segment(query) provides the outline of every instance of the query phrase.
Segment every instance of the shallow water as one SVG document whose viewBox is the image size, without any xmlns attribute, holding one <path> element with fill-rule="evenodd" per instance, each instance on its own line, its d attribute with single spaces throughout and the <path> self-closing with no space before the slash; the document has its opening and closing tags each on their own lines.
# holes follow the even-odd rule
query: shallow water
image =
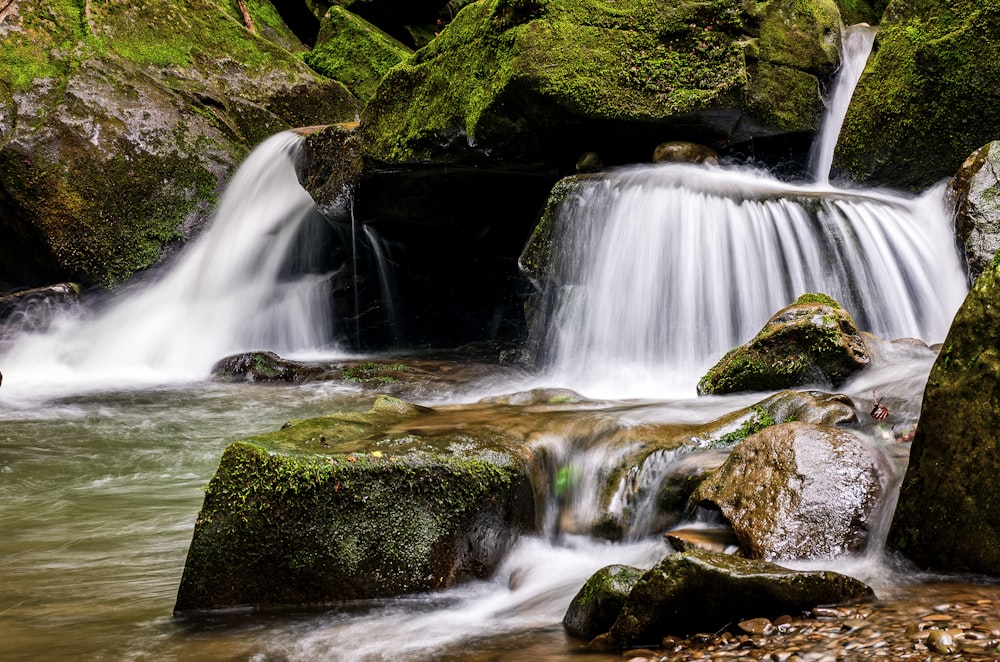
<svg viewBox="0 0 1000 662">
<path fill-rule="evenodd" d="M 104 392 L 35 403 L 0 401 L 0 606 L 0 660 L 188 660 L 517 659 L 527 655 L 546 660 L 607 660 L 618 656 L 581 655 L 581 643 L 565 636 L 559 623 L 570 599 L 590 573 L 612 562 L 649 567 L 670 550 L 656 534 L 624 545 L 569 535 L 523 538 L 492 579 L 437 594 L 307 613 L 221 614 L 195 621 L 173 618 L 172 607 L 203 491 L 226 444 L 241 437 L 279 427 L 286 420 L 346 409 L 368 409 L 373 394 L 331 385 L 287 386 L 198 384 L 129 392 Z M 738 396 L 695 400 L 588 402 L 554 412 L 552 420 L 640 423 L 673 421 L 684 425 L 710 420 L 727 410 L 746 406 L 754 400 Z M 838 569 L 871 582 L 890 599 L 916 600 L 899 594 L 906 577 L 874 557 L 837 562 Z M 930 365 L 925 354 L 918 366 L 884 375 L 877 388 L 889 390 L 887 381 L 916 371 L 915 383 Z M 475 417 L 498 414 L 517 418 L 518 405 L 473 407 Z M 481 393 L 462 393 L 464 403 L 503 388 L 486 381 Z M 453 392 L 422 400 L 424 404 L 439 404 L 456 399 Z M 853 393 L 859 400 L 871 386 L 871 375 Z M 507 384 L 509 391 L 532 384 Z M 962 591 L 986 590 L 963 584 Z"/>
</svg>

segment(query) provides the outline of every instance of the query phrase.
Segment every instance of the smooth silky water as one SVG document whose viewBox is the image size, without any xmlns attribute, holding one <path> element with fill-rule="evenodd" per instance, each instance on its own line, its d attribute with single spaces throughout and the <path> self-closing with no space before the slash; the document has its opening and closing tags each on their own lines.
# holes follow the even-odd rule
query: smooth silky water
<svg viewBox="0 0 1000 662">
<path fill-rule="evenodd" d="M 581 535 L 602 514 L 584 480 L 565 498 L 547 503 L 544 531 L 520 539 L 493 577 L 439 593 L 300 613 L 221 613 L 192 620 L 173 618 L 172 608 L 203 492 L 227 443 L 294 419 L 371 405 L 371 393 L 327 384 L 284 386 L 214 383 L 207 378 L 214 360 L 238 351 L 268 349 L 292 356 L 343 357 L 329 321 L 338 317 L 324 293 L 332 268 L 303 249 L 320 237 L 322 221 L 293 175 L 300 139 L 284 133 L 263 143 L 234 177 L 211 226 L 163 273 L 100 308 L 59 318 L 48 332 L 4 336 L 0 365 L 0 660 L 508 660 L 614 660 L 620 656 L 584 654 L 559 625 L 569 601 L 590 573 L 613 562 L 649 567 L 669 551 L 644 493 L 686 457 L 663 455 L 630 475 L 617 487 L 616 504 L 637 513 L 623 542 L 606 542 Z M 757 331 L 768 316 L 808 289 L 840 297 L 865 328 L 888 339 L 909 336 L 940 342 L 966 290 L 940 189 L 914 199 L 887 192 L 843 191 L 824 182 L 791 187 L 756 171 L 683 167 L 625 169 L 598 180 L 563 209 L 567 229 L 575 219 L 580 234 L 565 235 L 565 250 L 556 257 L 562 286 L 541 337 L 547 368 L 518 378 L 487 373 L 471 383 L 421 391 L 418 402 L 446 409 L 454 422 L 485 417 L 520 427 L 553 466 L 592 478 L 627 452 L 600 443 L 609 431 L 647 423 L 698 424 L 756 403 L 759 394 L 696 398 L 693 388 L 704 367 Z M 842 389 L 865 411 L 873 390 L 885 397 L 900 421 L 914 422 L 933 353 L 912 344 L 876 342 L 877 364 Z M 870 582 L 883 598 L 907 601 L 913 578 L 885 561 L 881 546 L 888 515 L 867 553 L 823 564 Z M 459 404 L 541 386 L 568 387 L 596 400 L 556 405 Z M 858 432 L 882 453 L 899 456 L 890 431 L 870 426 Z"/>
</svg>

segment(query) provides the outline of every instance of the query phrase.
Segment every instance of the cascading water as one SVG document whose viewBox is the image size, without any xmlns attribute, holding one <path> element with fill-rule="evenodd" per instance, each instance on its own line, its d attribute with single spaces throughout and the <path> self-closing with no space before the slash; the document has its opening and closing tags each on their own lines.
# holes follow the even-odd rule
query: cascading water
<svg viewBox="0 0 1000 662">
<path fill-rule="evenodd" d="M 860 328 L 887 338 L 910 337 L 941 341 L 967 289 L 950 222 L 939 188 L 915 200 L 888 193 L 865 193 L 783 184 L 761 172 L 675 164 L 621 170 L 582 180 L 560 208 L 554 232 L 545 346 L 552 373 L 560 382 L 586 386 L 600 394 L 604 382 L 621 395 L 621 384 L 628 384 L 635 395 L 689 392 L 706 369 L 729 349 L 751 338 L 771 316 L 806 291 L 831 294 L 854 316 Z"/>
<path fill-rule="evenodd" d="M 327 269 L 322 260 L 325 225 L 308 193 L 299 185 L 294 167 L 303 138 L 292 131 L 275 135 L 257 147 L 239 168 L 222 197 L 210 227 L 178 259 L 162 278 L 124 296 L 91 318 L 59 320 L 48 332 L 18 337 L 2 358 L 5 396 L 37 390 L 105 387 L 203 379 L 215 361 L 234 352 L 265 349 L 284 353 L 334 351 Z"/>
<path fill-rule="evenodd" d="M 836 146 L 842 124 L 847 113 L 854 90 L 863 72 L 876 35 L 876 29 L 866 24 L 857 24 L 842 31 L 841 52 L 841 66 L 829 102 L 828 109 L 819 134 L 813 146 L 810 163 L 815 182 L 821 184 L 828 184 Z"/>
<path fill-rule="evenodd" d="M 540 336 L 536 337 L 552 378 L 595 395 L 659 396 L 690 393 L 700 376 L 729 349 L 751 338 L 771 316 L 807 291 L 831 294 L 852 314 L 861 329 L 887 338 L 916 337 L 930 342 L 941 341 L 968 288 L 941 186 L 916 199 L 895 193 L 841 189 L 827 184 L 834 148 L 848 104 L 873 44 L 874 29 L 860 24 L 845 31 L 842 68 L 812 161 L 818 184 L 786 184 L 759 170 L 675 164 L 627 168 L 581 179 L 557 211 Z"/>
</svg>

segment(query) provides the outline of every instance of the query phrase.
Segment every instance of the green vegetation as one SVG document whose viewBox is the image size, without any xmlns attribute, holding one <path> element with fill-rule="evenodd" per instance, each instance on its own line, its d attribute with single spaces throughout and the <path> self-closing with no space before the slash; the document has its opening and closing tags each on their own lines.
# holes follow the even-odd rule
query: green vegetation
<svg viewBox="0 0 1000 662">
<path fill-rule="evenodd" d="M 734 446 L 748 437 L 768 427 L 775 425 L 778 422 L 759 404 L 752 408 L 749 415 L 738 429 L 728 432 L 712 442 L 708 447 L 717 448 L 722 448 Z"/>
</svg>

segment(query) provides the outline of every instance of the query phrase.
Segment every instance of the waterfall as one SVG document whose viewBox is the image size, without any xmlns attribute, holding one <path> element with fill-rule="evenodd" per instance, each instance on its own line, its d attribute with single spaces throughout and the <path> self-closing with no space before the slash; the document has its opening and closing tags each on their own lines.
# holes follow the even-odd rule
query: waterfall
<svg viewBox="0 0 1000 662">
<path fill-rule="evenodd" d="M 127 293 L 90 318 L 62 319 L 46 332 L 18 337 L 0 359 L 4 375 L 4 393 L 134 385 L 204 379 L 215 361 L 234 352 L 263 349 L 286 353 L 335 350 L 325 252 L 329 233 L 310 196 L 298 183 L 295 167 L 303 139 L 292 131 L 272 136 L 255 149 L 236 172 L 220 200 L 210 226 L 191 244 L 159 279 Z"/>
<path fill-rule="evenodd" d="M 861 329 L 887 338 L 916 337 L 931 342 L 942 340 L 967 288 L 941 187 L 915 199 L 887 192 L 863 192 L 782 183 L 759 171 L 678 164 L 624 168 L 581 179 L 558 209 L 554 225 L 541 344 L 550 377 L 591 394 L 646 395 L 691 394 L 699 377 L 729 349 L 750 339 L 773 314 L 807 291 L 832 295 L 852 314 Z"/>
<path fill-rule="evenodd" d="M 858 24 L 843 30 L 840 53 L 841 65 L 829 101 L 828 109 L 819 134 L 814 144 L 810 160 L 811 169 L 816 183 L 827 184 L 840 131 L 848 110 L 853 93 L 863 72 L 874 43 L 876 29 L 866 24 Z"/>
<path fill-rule="evenodd" d="M 394 271 L 389 255 L 389 246 L 379 235 L 375 228 L 369 224 L 364 224 L 363 229 L 375 264 L 379 286 L 380 300 L 385 312 L 385 322 L 391 338 L 395 341 L 399 339 L 401 327 L 401 318 L 399 313 L 398 296 Z"/>
</svg>

